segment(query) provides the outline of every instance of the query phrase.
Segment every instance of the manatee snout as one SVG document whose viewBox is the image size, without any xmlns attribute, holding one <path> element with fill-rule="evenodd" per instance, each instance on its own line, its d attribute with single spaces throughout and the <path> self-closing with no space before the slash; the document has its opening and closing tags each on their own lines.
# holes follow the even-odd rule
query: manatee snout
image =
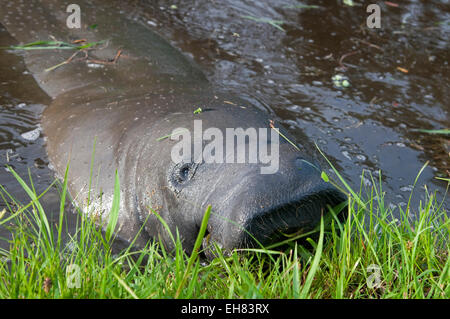
<svg viewBox="0 0 450 319">
<path fill-rule="evenodd" d="M 205 250 L 205 255 L 210 259 L 215 257 L 213 243 L 217 244 L 226 253 L 238 248 L 261 248 L 278 242 L 288 238 L 288 235 L 307 232 L 313 229 L 320 221 L 321 216 L 328 213 L 328 204 L 332 207 L 340 203 L 344 200 L 341 194 L 334 189 L 324 185 L 318 185 L 317 189 L 313 189 L 310 193 L 300 194 L 288 202 L 279 204 L 274 206 L 260 207 L 260 209 L 247 212 L 243 208 L 248 200 L 242 199 L 241 211 L 238 207 L 234 212 L 229 213 L 230 216 L 243 213 L 241 218 L 234 221 L 223 216 L 216 218 L 213 217 L 209 224 L 207 237 L 203 242 L 203 247 Z"/>
<path fill-rule="evenodd" d="M 344 195 L 330 184 L 322 180 L 321 175 L 322 170 L 318 163 L 312 161 L 299 156 L 297 151 L 285 150 L 293 147 L 283 144 L 280 149 L 280 160 L 278 173 L 270 174 L 261 174 L 259 164 L 240 166 L 236 164 L 213 165 L 209 164 L 191 165 L 184 164 L 176 167 L 174 176 L 180 176 L 183 184 L 179 196 L 185 195 L 192 198 L 193 192 L 197 192 L 203 196 L 197 200 L 203 206 L 212 205 L 212 213 L 208 224 L 207 233 L 203 241 L 203 249 L 205 256 L 209 259 L 215 258 L 214 246 L 218 246 L 226 253 L 242 248 L 261 248 L 288 238 L 285 236 L 309 231 L 316 227 L 320 221 L 321 216 L 328 213 L 328 206 L 332 207 L 344 201 Z M 201 220 L 203 211 L 200 210 L 196 219 L 196 229 L 200 228 Z M 196 233 L 185 235 L 185 238 L 192 236 L 188 242 L 192 242 Z M 202 182 L 206 185 L 203 189 Z"/>
</svg>

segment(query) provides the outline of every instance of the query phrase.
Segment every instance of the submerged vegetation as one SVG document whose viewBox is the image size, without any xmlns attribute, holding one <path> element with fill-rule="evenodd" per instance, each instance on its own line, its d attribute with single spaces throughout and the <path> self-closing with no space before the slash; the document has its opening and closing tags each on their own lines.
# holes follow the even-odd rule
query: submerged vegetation
<svg viewBox="0 0 450 319">
<path fill-rule="evenodd" d="M 336 216 L 337 207 L 324 217 L 315 231 L 285 240 L 280 244 L 258 249 L 244 249 L 228 254 L 217 248 L 215 259 L 209 262 L 202 260 L 201 244 L 212 208 L 207 208 L 193 254 L 187 255 L 183 250 L 179 237 L 174 233 L 175 252 L 167 252 L 159 242 L 149 243 L 143 250 L 132 249 L 133 242 L 127 249 L 113 253 L 114 230 L 117 219 L 119 199 L 119 183 L 116 177 L 115 197 L 110 219 L 103 233 L 93 220 L 79 212 L 77 229 L 68 242 L 62 240 L 65 224 L 67 176 L 61 188 L 61 201 L 59 222 L 52 226 L 39 202 L 42 194 L 36 194 L 32 184 L 28 186 L 23 179 L 10 169 L 31 199 L 29 203 L 8 206 L 9 214 L 1 213 L 0 226 L 10 228 L 12 234 L 8 250 L 0 250 L 0 298 L 450 298 L 450 273 L 449 254 L 450 222 L 443 202 L 439 202 L 435 194 L 426 191 L 426 199 L 416 209 L 409 206 L 392 208 L 386 206 L 380 181 L 372 181 L 374 186 L 368 191 L 354 192 L 345 182 L 342 187 L 349 195 L 346 208 L 341 214 L 346 214 L 345 220 Z M 1 185 L 0 194 L 4 202 L 15 202 Z M 332 182 L 325 173 L 322 178 Z"/>
</svg>

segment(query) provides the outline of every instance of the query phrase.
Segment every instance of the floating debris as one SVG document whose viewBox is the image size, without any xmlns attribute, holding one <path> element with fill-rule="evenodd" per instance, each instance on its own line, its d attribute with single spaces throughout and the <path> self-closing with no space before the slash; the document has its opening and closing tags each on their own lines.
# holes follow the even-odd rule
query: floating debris
<svg viewBox="0 0 450 319">
<path fill-rule="evenodd" d="M 396 3 L 395 3 L 388 1 L 384 1 L 384 3 L 388 6 L 394 7 L 398 8 L 400 6 Z"/>
<path fill-rule="evenodd" d="M 349 78 L 342 74 L 337 74 L 332 77 L 332 80 L 335 87 L 340 88 L 346 88 L 350 87 L 351 83 L 350 85 Z"/>
</svg>

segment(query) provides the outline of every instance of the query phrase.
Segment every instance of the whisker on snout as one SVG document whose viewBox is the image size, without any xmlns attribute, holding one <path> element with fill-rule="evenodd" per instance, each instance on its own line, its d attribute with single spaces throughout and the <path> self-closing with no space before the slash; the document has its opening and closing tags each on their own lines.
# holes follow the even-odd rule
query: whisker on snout
<svg viewBox="0 0 450 319">
<path fill-rule="evenodd" d="M 313 229 L 320 221 L 321 216 L 328 213 L 327 205 L 334 206 L 338 204 L 342 201 L 342 196 L 326 191 L 302 197 L 297 201 L 278 206 L 262 212 L 250 219 L 245 226 L 245 230 L 240 247 L 259 247 L 278 242 L 293 234 L 307 232 Z"/>
</svg>

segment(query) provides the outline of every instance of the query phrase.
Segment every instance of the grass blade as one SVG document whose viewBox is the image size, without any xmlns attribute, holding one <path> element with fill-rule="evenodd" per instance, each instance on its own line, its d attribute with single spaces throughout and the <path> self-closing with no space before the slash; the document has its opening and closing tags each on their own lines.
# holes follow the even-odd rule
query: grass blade
<svg viewBox="0 0 450 319">
<path fill-rule="evenodd" d="M 120 185 L 119 181 L 118 172 L 116 171 L 115 175 L 115 179 L 114 192 L 112 205 L 109 217 L 108 223 L 106 228 L 105 235 L 108 242 L 111 238 L 113 234 L 115 228 L 117 224 L 120 205 Z"/>
<path fill-rule="evenodd" d="M 303 299 L 307 297 L 310 291 L 311 286 L 315 275 L 318 269 L 320 259 L 322 254 L 323 246 L 324 232 L 324 228 L 323 217 L 321 218 L 320 229 L 320 234 L 318 244 L 317 246 L 315 255 L 313 260 L 303 287 L 299 295 L 299 297 Z"/>
<path fill-rule="evenodd" d="M 189 259 L 187 267 L 185 271 L 185 273 L 182 280 L 179 285 L 175 295 L 176 300 L 178 298 L 185 283 L 190 273 L 190 270 L 194 262 L 197 258 L 198 256 L 198 252 L 203 240 L 211 213 L 211 206 L 210 204 L 207 208 L 202 220 L 201 226 L 197 237 L 194 246 L 193 250 Z"/>
</svg>

